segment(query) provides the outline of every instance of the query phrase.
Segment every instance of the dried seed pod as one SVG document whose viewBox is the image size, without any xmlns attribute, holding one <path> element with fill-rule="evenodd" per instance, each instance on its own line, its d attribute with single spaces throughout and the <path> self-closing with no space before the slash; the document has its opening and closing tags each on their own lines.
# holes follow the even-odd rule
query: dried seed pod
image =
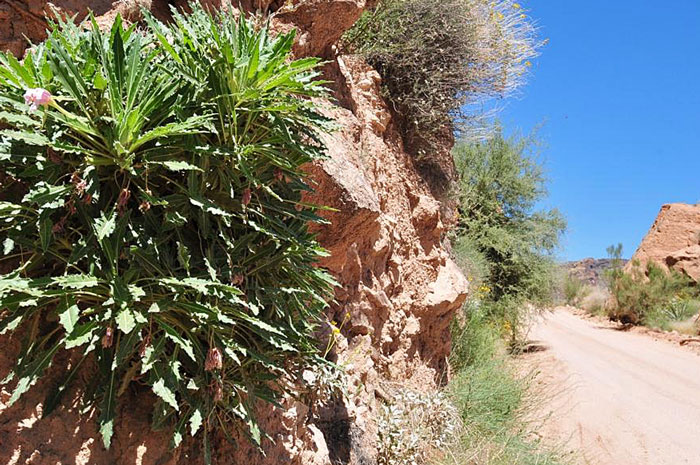
<svg viewBox="0 0 700 465">
<path fill-rule="evenodd" d="M 231 279 L 231 284 L 234 286 L 238 286 L 244 283 L 244 277 L 242 274 L 238 273 L 234 275 L 233 275 Z"/>
<path fill-rule="evenodd" d="M 151 336 L 149 333 L 144 339 L 139 350 L 139 355 L 140 357 L 144 357 L 146 352 L 146 349 L 150 346 L 151 342 Z"/>
<path fill-rule="evenodd" d="M 250 188 L 245 188 L 242 194 L 241 203 L 245 206 L 247 206 L 251 201 L 252 197 L 252 193 Z"/>
<path fill-rule="evenodd" d="M 223 389 L 220 381 L 216 379 L 214 379 L 210 385 L 210 389 L 213 402 L 218 402 L 222 400 L 223 398 Z"/>
<path fill-rule="evenodd" d="M 75 206 L 74 200 L 71 198 L 71 199 L 67 201 L 65 205 L 70 215 L 74 215 L 77 211 L 76 207 Z"/>
<path fill-rule="evenodd" d="M 103 348 L 108 348 L 112 346 L 113 344 L 113 329 L 110 327 L 108 327 L 105 332 L 105 334 L 102 339 L 101 342 Z"/>
<path fill-rule="evenodd" d="M 131 192 L 126 188 L 125 188 L 120 191 L 117 202 L 117 209 L 121 212 L 124 210 L 131 196 Z"/>
<path fill-rule="evenodd" d="M 205 371 L 219 370 L 223 367 L 222 353 L 220 349 L 214 347 L 209 349 L 205 362 Z"/>
</svg>

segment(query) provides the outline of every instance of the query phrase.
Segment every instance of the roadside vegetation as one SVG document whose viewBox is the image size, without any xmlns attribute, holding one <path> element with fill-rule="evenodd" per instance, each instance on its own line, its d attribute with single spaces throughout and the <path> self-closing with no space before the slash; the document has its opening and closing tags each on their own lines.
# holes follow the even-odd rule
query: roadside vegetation
<svg viewBox="0 0 700 465">
<path fill-rule="evenodd" d="M 624 324 L 640 325 L 667 331 L 675 330 L 683 334 L 697 335 L 700 330 L 698 318 L 700 314 L 700 286 L 682 273 L 664 268 L 653 262 L 649 262 L 644 265 L 637 261 L 626 263 L 622 258 L 623 249 L 621 244 L 608 246 L 607 253 L 610 259 L 610 268 L 605 271 L 603 283 L 598 286 L 591 286 L 568 274 L 564 275 L 560 291 L 562 303 L 583 309 L 589 314 L 606 317 Z"/>
<path fill-rule="evenodd" d="M 453 151 L 459 175 L 459 222 L 453 238 L 454 252 L 470 279 L 472 290 L 468 301 L 453 323 L 451 365 L 455 374 L 447 389 L 462 418 L 463 430 L 458 442 L 436 463 L 445 464 L 473 463 L 478 464 L 549 464 L 564 463 L 563 459 L 531 439 L 532 427 L 525 419 L 531 400 L 528 388 L 530 379 L 516 374 L 509 354 L 521 351 L 527 343 L 527 327 L 533 313 L 551 304 L 556 281 L 557 265 L 552 257 L 566 222 L 557 210 L 536 210 L 534 206 L 546 196 L 546 181 L 541 164 L 538 160 L 536 139 L 532 136 L 505 137 L 500 128 L 496 128 L 492 137 L 483 142 L 460 142 Z"/>
<path fill-rule="evenodd" d="M 584 300 L 591 294 L 592 290 L 591 286 L 576 278 L 566 273 L 563 279 L 563 289 L 562 291 L 564 303 L 571 306 L 581 306 Z"/>
<path fill-rule="evenodd" d="M 344 47 L 362 55 L 381 75 L 385 98 L 392 104 L 403 134 L 406 148 L 415 155 L 420 168 L 444 182 L 449 180 L 434 155 L 455 135 L 472 140 L 482 137 L 491 126 L 487 123 L 489 114 L 483 112 L 482 103 L 495 97 L 507 97 L 523 84 L 541 43 L 537 38 L 535 25 L 519 3 L 502 0 L 456 0 L 434 1 L 412 0 L 382 0 L 374 10 L 365 13 L 344 38 Z"/>
<path fill-rule="evenodd" d="M 667 270 L 650 261 L 644 266 L 638 262 L 632 262 L 629 270 L 625 270 L 619 265 L 623 247 L 619 244 L 606 249 L 615 264 L 607 273 L 606 277 L 612 298 L 607 309 L 607 315 L 613 320 L 631 324 L 640 324 L 661 330 L 675 330 L 688 334 L 698 334 L 698 316 L 700 312 L 700 289 L 696 283 L 686 276 L 674 270 Z"/>
<path fill-rule="evenodd" d="M 521 5 L 512 1 L 458 0 L 428 2 L 417 0 L 382 0 L 374 11 L 366 13 L 344 39 L 345 47 L 364 56 L 381 74 L 384 94 L 396 113 L 407 149 L 415 155 L 419 168 L 428 168 L 431 181 L 440 166 L 437 153 L 455 133 L 459 139 L 452 153 L 457 179 L 446 178 L 445 170 L 436 177 L 452 184 L 458 219 L 452 238 L 455 257 L 467 274 L 472 287 L 471 298 L 453 324 L 452 380 L 444 392 L 451 404 L 421 398 L 411 403 L 399 402 L 389 409 L 383 429 L 395 432 L 380 449 L 382 463 L 412 464 L 412 457 L 431 457 L 434 464 L 552 464 L 560 462 L 529 440 L 530 430 L 524 419 L 528 396 L 527 381 L 517 376 L 510 365 L 509 354 L 520 351 L 525 343 L 528 320 L 533 310 L 551 304 L 557 271 L 553 256 L 566 223 L 559 211 L 534 208 L 546 195 L 546 183 L 535 136 L 506 136 L 501 127 L 488 122 L 491 113 L 484 113 L 478 105 L 490 98 L 510 96 L 524 81 L 541 44 L 533 22 Z M 449 442 L 430 428 L 432 416 L 420 416 L 424 423 L 404 413 L 421 411 L 426 402 L 434 402 L 455 433 Z M 460 422 L 454 426 L 455 414 Z"/>
<path fill-rule="evenodd" d="M 545 445 L 533 438 L 538 425 L 528 420 L 528 413 L 537 406 L 538 399 L 531 394 L 530 385 L 534 375 L 524 376 L 517 372 L 506 341 L 503 337 L 503 328 L 489 311 L 488 301 L 472 298 L 463 309 L 453 326 L 452 336 L 454 348 L 451 361 L 455 374 L 447 389 L 449 395 L 461 416 L 462 432 L 450 446 L 448 453 L 441 454 L 434 463 L 440 465 L 459 465 L 463 464 L 486 465 L 558 465 L 567 463 L 568 459 L 553 449 L 551 444 Z"/>
<path fill-rule="evenodd" d="M 528 306 L 541 308 L 551 305 L 555 289 L 557 266 L 553 256 L 566 225 L 564 218 L 556 209 L 535 209 L 536 204 L 546 198 L 546 180 L 541 163 L 538 159 L 538 145 L 534 136 L 505 136 L 498 127 L 491 138 L 481 142 L 462 142 L 457 144 L 453 152 L 458 173 L 458 223 L 453 236 L 454 251 L 476 289 L 488 317 L 502 327 L 512 349 L 516 351 L 524 341 Z"/>
</svg>

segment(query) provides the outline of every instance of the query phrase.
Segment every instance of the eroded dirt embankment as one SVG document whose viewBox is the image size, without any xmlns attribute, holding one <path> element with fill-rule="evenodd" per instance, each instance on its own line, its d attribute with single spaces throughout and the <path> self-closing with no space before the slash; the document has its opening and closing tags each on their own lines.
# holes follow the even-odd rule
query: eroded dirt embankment
<svg viewBox="0 0 700 465">
<path fill-rule="evenodd" d="M 540 430 L 540 435 L 550 442 L 563 442 L 584 464 L 601 465 L 675 465 L 700 464 L 700 355 L 673 342 L 642 333 L 621 331 L 618 327 L 591 319 L 584 319 L 565 309 L 559 309 L 546 315 L 532 328 L 531 339 L 539 349 L 523 356 L 527 366 L 539 372 L 536 381 L 537 389 L 544 400 L 544 412 L 551 415 Z"/>
</svg>

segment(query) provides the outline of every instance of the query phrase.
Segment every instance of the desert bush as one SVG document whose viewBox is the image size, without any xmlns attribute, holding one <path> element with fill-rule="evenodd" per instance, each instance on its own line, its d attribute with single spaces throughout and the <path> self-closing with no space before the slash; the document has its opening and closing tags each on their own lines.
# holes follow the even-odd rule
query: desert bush
<svg viewBox="0 0 700 465">
<path fill-rule="evenodd" d="M 684 275 L 674 270 L 665 270 L 650 260 L 644 267 L 638 261 L 633 263 L 628 271 L 618 267 L 609 271 L 607 277 L 613 299 L 608 309 L 608 315 L 611 319 L 626 323 L 641 324 L 662 329 L 668 329 L 668 323 L 672 321 L 680 321 L 688 318 L 697 312 L 692 303 L 698 294 L 698 289 L 694 282 Z"/>
<path fill-rule="evenodd" d="M 25 342 L 13 373 L 11 405 L 38 380 L 60 350 L 74 350 L 78 361 L 66 371 L 65 379 L 44 405 L 44 415 L 49 413 L 81 367 L 94 366 L 86 402 L 99 408 L 99 423 L 105 446 L 110 446 L 117 400 L 128 386 L 146 386 L 155 393 L 154 427 L 174 427 L 173 445 L 177 446 L 185 435 L 206 432 L 236 422 L 257 442 L 261 437 L 252 411 L 256 400 L 274 401 L 284 390 L 283 379 L 294 378 L 301 368 L 322 363 L 312 333 L 332 288 L 332 279 L 313 265 L 324 253 L 308 230 L 308 222 L 318 221 L 314 208 L 302 202 L 302 194 L 309 190 L 300 166 L 322 156 L 323 147 L 317 136 L 326 123 L 308 98 L 326 95 L 316 71 L 317 59 L 291 60 L 293 33 L 270 37 L 269 31 L 224 12 L 213 16 L 195 4 L 191 15 L 174 14 L 173 24 L 165 25 L 148 16 L 149 30 L 126 29 L 118 16 L 110 32 L 101 32 L 95 22 L 84 28 L 65 21 L 53 26 L 47 42 L 32 48 L 21 63 L 10 55 L 0 53 L 0 118 L 6 127 L 0 133 L 2 275 L 0 279 L 0 325 L 4 333 L 24 328 Z"/>
<path fill-rule="evenodd" d="M 580 308 L 587 312 L 588 314 L 595 315 L 604 316 L 606 312 L 606 307 L 610 298 L 610 294 L 607 289 L 595 286 L 590 288 L 590 292 L 580 301 Z"/>
<path fill-rule="evenodd" d="M 590 286 L 578 279 L 568 274 L 564 278 L 563 289 L 564 300 L 567 305 L 576 306 L 580 306 L 583 300 L 590 294 L 592 290 Z"/>
<path fill-rule="evenodd" d="M 459 133 L 475 121 L 476 113 L 468 110 L 488 98 L 506 96 L 522 84 L 539 46 L 532 21 L 518 4 L 510 1 L 464 0 L 431 1 L 413 0 L 382 0 L 373 11 L 365 13 L 345 37 L 346 46 L 362 55 L 381 75 L 386 96 L 400 116 L 408 147 L 420 157 L 430 154 L 432 147 L 454 128 Z"/>
<path fill-rule="evenodd" d="M 456 256 L 465 256 L 464 260 L 480 263 L 484 282 L 489 291 L 481 301 L 494 317 L 502 320 L 503 325 L 514 343 L 521 333 L 528 303 L 538 306 L 549 305 L 554 293 L 557 268 L 553 258 L 559 238 L 565 227 L 565 221 L 557 210 L 535 210 L 535 204 L 546 196 L 544 174 L 533 150 L 536 145 L 533 137 L 505 137 L 498 128 L 493 137 L 484 142 L 458 143 L 453 152 L 458 173 L 459 192 L 457 197 L 459 217 L 453 240 Z"/>
</svg>

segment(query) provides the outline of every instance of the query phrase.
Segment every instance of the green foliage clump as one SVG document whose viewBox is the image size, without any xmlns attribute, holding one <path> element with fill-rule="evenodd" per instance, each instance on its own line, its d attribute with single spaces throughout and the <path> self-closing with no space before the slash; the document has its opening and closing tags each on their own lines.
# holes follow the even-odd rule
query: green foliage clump
<svg viewBox="0 0 700 465">
<path fill-rule="evenodd" d="M 618 264 L 609 270 L 606 276 L 613 299 L 607 310 L 608 316 L 614 320 L 632 324 L 641 324 L 656 328 L 668 330 L 672 322 L 680 322 L 697 315 L 700 308 L 698 301 L 700 294 L 696 284 L 688 277 L 674 270 L 666 270 L 650 260 L 644 267 L 637 261 L 633 261 L 629 270 L 625 270 Z M 608 247 L 608 252 L 613 260 L 619 262 L 622 251 L 621 245 Z"/>
<path fill-rule="evenodd" d="M 488 98 L 506 96 L 521 85 L 539 46 L 532 21 L 517 3 L 500 0 L 454 0 L 434 1 L 412 0 L 381 0 L 373 11 L 365 13 L 345 36 L 346 46 L 362 55 L 381 75 L 386 96 L 401 117 L 402 128 L 410 148 L 420 158 L 428 154 L 454 127 L 458 132 L 478 120 L 476 113 L 469 110 Z"/>
<path fill-rule="evenodd" d="M 579 279 L 576 278 L 568 274 L 564 275 L 563 288 L 563 295 L 565 303 L 572 306 L 580 306 L 582 302 L 591 292 L 591 288 Z"/>
<path fill-rule="evenodd" d="M 0 241 L 3 245 L 0 282 L 0 326 L 3 332 L 21 330 L 27 336 L 13 373 L 11 405 L 38 380 L 59 351 L 75 349 L 78 359 L 43 409 L 48 415 L 80 367 L 93 364 L 92 392 L 86 393 L 88 404 L 99 406 L 100 430 L 107 448 L 110 444 L 117 400 L 128 386 L 146 386 L 155 393 L 154 427 L 173 427 L 175 447 L 186 435 L 208 430 L 240 421 L 254 440 L 261 441 L 252 408 L 257 399 L 273 401 L 283 390 L 279 381 L 321 361 L 312 335 L 334 284 L 327 274 L 313 265 L 324 253 L 308 229 L 308 223 L 320 220 L 301 198 L 309 189 L 300 166 L 322 156 L 324 148 L 317 135 L 328 122 L 316 112 L 310 98 L 325 95 L 315 59 L 291 60 L 294 33 L 271 37 L 268 30 L 226 13 L 212 15 L 195 4 L 188 16 L 174 12 L 173 24 L 165 25 L 147 16 L 148 29 L 125 28 L 118 17 L 110 32 L 102 33 L 94 21 L 86 28 L 62 21 L 54 25 L 46 42 L 31 49 L 21 63 L 10 55 L 0 54 L 0 117 L 5 128 L 0 131 Z M 53 97 L 39 101 L 37 111 L 31 111 L 22 97 L 29 88 L 47 90 Z"/>
<path fill-rule="evenodd" d="M 499 129 L 493 137 L 484 142 L 474 143 L 459 143 L 453 151 L 458 173 L 458 206 L 459 218 L 454 240 L 455 250 L 464 262 L 479 263 L 483 274 L 475 279 L 484 282 L 486 291 L 482 300 L 495 318 L 501 319 L 513 342 L 517 340 L 522 326 L 526 303 L 542 306 L 550 303 L 553 296 L 556 268 L 552 255 L 558 246 L 559 238 L 565 228 L 565 222 L 558 210 L 535 210 L 535 204 L 546 196 L 545 180 L 541 166 L 532 152 L 534 141 L 532 137 L 505 137 Z"/>
<path fill-rule="evenodd" d="M 566 463 L 560 455 L 544 447 L 531 437 L 536 425 L 528 424 L 527 415 L 536 404 L 529 390 L 531 378 L 519 375 L 509 362 L 501 337 L 501 331 L 498 324 L 491 315 L 487 307 L 471 300 L 452 324 L 453 351 L 449 362 L 455 371 L 447 391 L 462 420 L 463 427 L 452 443 L 430 463 L 441 464 L 474 463 L 489 465 L 509 465 L 513 464 L 552 465 Z"/>
</svg>

